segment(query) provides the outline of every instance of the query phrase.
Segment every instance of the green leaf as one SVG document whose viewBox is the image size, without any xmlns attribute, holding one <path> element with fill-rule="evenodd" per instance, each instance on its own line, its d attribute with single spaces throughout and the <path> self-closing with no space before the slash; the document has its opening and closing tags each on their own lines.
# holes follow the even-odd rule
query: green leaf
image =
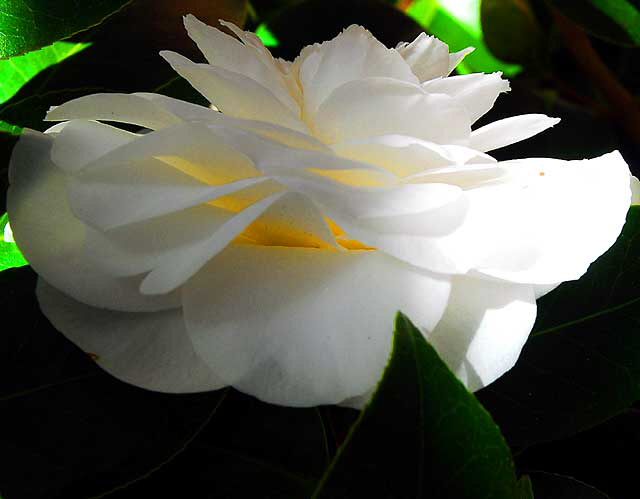
<svg viewBox="0 0 640 499">
<path fill-rule="evenodd" d="M 631 206 L 626 223 L 616 243 L 590 267 L 588 272 L 579 280 L 565 283 L 538 301 L 538 317 L 531 336 L 514 368 L 504 376 L 477 394 L 501 427 L 512 447 L 524 448 L 532 444 L 561 438 L 591 427 L 621 412 L 640 398 L 640 229 L 640 206 Z"/>
<path fill-rule="evenodd" d="M 18 126 L 12 125 L 11 124 L 4 121 L 0 120 L 0 132 L 8 133 L 9 134 L 15 136 L 19 136 L 22 132 L 22 128 Z"/>
<path fill-rule="evenodd" d="M 3 84 L 0 88 L 0 104 L 8 100 L 17 93 L 20 88 L 35 75 L 46 68 L 63 60 L 79 52 L 90 44 L 82 43 L 56 42 L 54 44 L 29 53 L 0 61 L 0 80 Z"/>
<path fill-rule="evenodd" d="M 9 268 L 15 268 L 29 265 L 13 240 L 12 234 L 10 230 L 7 214 L 5 212 L 0 218 L 0 272 Z"/>
<path fill-rule="evenodd" d="M 527 63 L 538 59 L 543 50 L 543 43 L 542 32 L 532 8 L 527 0 L 481 0 L 481 21 L 484 37 L 484 41 L 493 54 L 502 60 L 517 63 Z"/>
<path fill-rule="evenodd" d="M 594 35 L 610 42 L 626 46 L 640 46 L 640 9 L 627 0 L 553 0 L 552 4 L 565 15 Z"/>
<path fill-rule="evenodd" d="M 57 0 L 53 2 L 49 0 L 6 0 L 0 4 L 0 59 L 17 56 L 49 45 L 98 24 L 127 4 L 131 0 L 87 0 L 80 2 L 73 0 Z"/>
<path fill-rule="evenodd" d="M 501 61 L 492 55 L 483 41 L 482 31 L 480 21 L 480 0 L 439 0 L 437 9 L 427 17 L 422 17 L 420 10 L 415 7 L 426 0 L 418 0 L 406 13 L 412 17 L 428 31 L 449 45 L 451 51 L 458 51 L 470 46 L 475 47 L 475 51 L 466 56 L 457 69 L 459 73 L 484 72 L 491 72 L 502 71 L 506 76 L 513 77 L 523 69 L 519 66 Z"/>
<path fill-rule="evenodd" d="M 532 488 L 538 498 L 543 499 L 566 499 L 570 498 L 589 499 L 608 499 L 609 496 L 589 485 L 574 478 L 553 473 L 538 472 L 531 473 Z"/>
<path fill-rule="evenodd" d="M 460 499 L 485 497 L 510 499 L 527 496 L 518 494 L 527 490 L 517 482 L 510 451 L 490 415 L 451 372 L 420 333 L 403 314 L 398 314 L 392 352 L 389 363 L 373 397 L 362 413 L 316 489 L 314 497 L 430 497 Z"/>
</svg>

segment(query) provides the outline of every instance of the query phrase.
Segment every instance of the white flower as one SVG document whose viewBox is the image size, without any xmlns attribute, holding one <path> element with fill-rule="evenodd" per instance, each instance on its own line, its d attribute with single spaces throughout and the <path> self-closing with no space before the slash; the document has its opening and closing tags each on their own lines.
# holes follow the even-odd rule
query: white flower
<svg viewBox="0 0 640 499">
<path fill-rule="evenodd" d="M 353 25 L 331 41 L 306 47 L 293 63 L 274 59 L 254 35 L 225 22 L 237 39 L 186 16 L 186 28 L 210 63 L 198 65 L 173 52 L 161 55 L 221 112 L 155 94 L 97 94 L 76 99 L 51 110 L 47 119 L 61 122 L 43 134 L 26 130 L 15 149 L 10 166 L 9 214 L 17 243 L 40 276 L 38 291 L 41 308 L 55 326 L 83 349 L 97 355 L 98 364 L 121 379 L 149 389 L 172 392 L 195 392 L 230 385 L 268 402 L 296 406 L 337 403 L 360 406 L 378 379 L 389 354 L 395 311 L 408 314 L 470 390 L 485 386 L 512 367 L 535 321 L 535 298 L 563 281 L 579 278 L 619 235 L 631 198 L 629 169 L 617 152 L 591 160 L 569 162 L 542 158 L 497 162 L 485 152 L 521 140 L 557 123 L 545 115 L 516 116 L 472 130 L 473 124 L 509 86 L 498 74 L 448 75 L 468 51 L 449 54 L 446 44 L 425 35 L 389 50 L 364 29 Z M 150 130 L 138 135 L 95 121 L 127 122 Z"/>
</svg>

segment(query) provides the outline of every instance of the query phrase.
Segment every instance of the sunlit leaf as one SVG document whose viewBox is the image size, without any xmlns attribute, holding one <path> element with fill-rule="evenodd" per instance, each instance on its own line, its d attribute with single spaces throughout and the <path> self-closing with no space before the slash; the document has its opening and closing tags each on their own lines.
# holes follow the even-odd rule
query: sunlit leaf
<svg viewBox="0 0 640 499">
<path fill-rule="evenodd" d="M 41 48 L 98 24 L 127 4 L 131 0 L 85 0 L 81 2 L 74 0 L 5 0 L 0 3 L 0 59 L 11 57 Z"/>
<path fill-rule="evenodd" d="M 280 44 L 278 40 L 268 28 L 264 23 L 259 25 L 255 32 L 255 33 L 261 40 L 263 44 L 267 47 L 276 47 Z"/>
<path fill-rule="evenodd" d="M 23 267 L 21 266 L 29 265 L 15 243 L 8 220 L 7 214 L 6 213 L 0 217 L 0 272 L 9 268 Z"/>
<path fill-rule="evenodd" d="M 63 42 L 61 41 L 35 51 L 0 61 L 0 103 L 7 101 L 28 81 L 41 71 L 52 65 L 57 63 L 79 52 L 90 44 Z"/>
</svg>

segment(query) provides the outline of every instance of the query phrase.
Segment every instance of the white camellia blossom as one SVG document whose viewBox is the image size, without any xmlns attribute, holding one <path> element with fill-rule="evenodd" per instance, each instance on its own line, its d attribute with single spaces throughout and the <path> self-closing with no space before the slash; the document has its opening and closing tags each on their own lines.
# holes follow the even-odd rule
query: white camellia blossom
<svg viewBox="0 0 640 499">
<path fill-rule="evenodd" d="M 448 76 L 469 50 L 450 54 L 447 45 L 422 33 L 412 42 L 389 50 L 362 27 L 351 26 L 332 40 L 306 47 L 293 63 L 273 58 L 255 35 L 221 21 L 235 37 L 186 16 L 185 27 L 209 63 L 195 63 L 171 51 L 160 55 L 212 103 L 209 108 L 150 93 L 88 95 L 51 109 L 46 119 L 60 122 L 42 134 L 26 130 L 11 156 L 8 210 L 16 241 L 40 277 L 37 292 L 41 308 L 57 329 L 86 351 L 95 354 L 98 364 L 121 380 L 149 389 L 170 392 L 195 392 L 231 386 L 269 402 L 293 406 L 340 403 L 360 407 L 375 386 L 389 355 L 395 312 L 406 313 L 471 391 L 491 383 L 513 366 L 536 318 L 536 298 L 562 282 L 579 278 L 593 261 L 617 240 L 631 201 L 630 170 L 617 151 L 595 159 L 570 162 L 543 158 L 498 162 L 485 152 L 528 138 L 554 125 L 559 120 L 538 114 L 511 117 L 477 128 L 472 126 L 510 86 L 499 73 Z M 142 126 L 141 134 L 124 131 L 99 120 Z"/>
</svg>

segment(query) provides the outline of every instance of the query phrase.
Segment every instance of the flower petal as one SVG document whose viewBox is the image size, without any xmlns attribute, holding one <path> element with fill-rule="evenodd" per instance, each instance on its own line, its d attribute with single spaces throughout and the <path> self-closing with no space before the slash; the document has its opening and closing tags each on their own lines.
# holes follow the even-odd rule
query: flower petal
<svg viewBox="0 0 640 499">
<path fill-rule="evenodd" d="M 186 332 L 181 309 L 148 313 L 119 312 L 92 307 L 67 296 L 39 278 L 37 289 L 38 300 L 42 311 L 56 328 L 83 350 L 95 355 L 98 365 L 120 380 L 143 388 L 162 392 L 187 393 L 220 389 L 225 385 L 197 355 Z"/>
<path fill-rule="evenodd" d="M 476 49 L 473 47 L 468 47 L 462 50 L 449 54 L 449 61 L 448 72 L 444 76 L 448 76 L 462 61 L 466 56 Z"/>
<path fill-rule="evenodd" d="M 336 403 L 366 391 L 375 385 L 387 360 L 391 344 L 394 314 L 399 309 L 406 313 L 425 331 L 433 330 L 447 303 L 449 287 L 447 278 L 423 272 L 373 251 L 345 252 L 299 248 L 236 246 L 227 248 L 186 284 L 183 297 L 186 325 L 197 352 L 225 382 L 268 402 L 296 406 Z"/>
<path fill-rule="evenodd" d="M 138 275 L 151 271 L 170 255 L 178 258 L 181 253 L 210 236 L 233 216 L 232 212 L 211 205 L 205 204 L 166 215 L 156 217 L 104 231 L 88 228 L 86 237 L 85 248 L 88 258 L 95 262 L 96 266 L 113 275 L 120 276 Z"/>
<path fill-rule="evenodd" d="M 401 43 L 397 48 L 398 53 L 405 59 L 420 82 L 423 82 L 435 78 L 445 76 L 450 72 L 449 68 L 450 64 L 449 51 L 449 46 L 433 36 L 429 36 L 422 32 L 410 43 Z"/>
<path fill-rule="evenodd" d="M 515 282 L 523 282 L 546 285 L 580 278 L 586 271 L 590 264 L 615 242 L 624 224 L 631 197 L 629 168 L 620 154 L 616 151 L 594 159 L 579 161 L 566 161 L 547 159 L 528 159 L 509 162 L 518 185 L 509 197 L 513 202 L 501 206 L 507 206 L 515 215 L 506 219 L 497 205 L 493 209 L 493 225 L 505 233 L 519 234 L 518 226 L 526 228 L 526 234 L 521 234 L 519 242 L 512 241 L 502 246 L 507 253 L 501 257 L 487 258 L 475 267 L 482 273 Z M 517 263 L 518 253 L 515 247 L 525 247 L 535 257 L 534 261 L 527 260 Z"/>
<path fill-rule="evenodd" d="M 56 165 L 64 171 L 71 173 L 75 172 L 112 150 L 129 143 L 140 136 L 108 125 L 92 121 L 82 120 L 73 120 L 65 123 L 57 134 L 51 150 L 51 158 Z"/>
<path fill-rule="evenodd" d="M 178 54 L 170 51 L 161 51 L 160 55 L 168 62 L 176 72 L 189 81 L 189 83 L 219 109 L 224 113 L 235 117 L 275 123 L 302 132 L 306 132 L 306 127 L 294 112 L 289 109 L 267 88 L 245 75 L 228 70 L 221 67 L 204 64 L 197 64 Z"/>
<path fill-rule="evenodd" d="M 535 321 L 536 315 L 536 305 L 532 286 L 498 282 L 464 276 L 455 276 L 452 280 L 452 287 L 449 302 L 443 317 L 433 332 L 427 335 L 427 339 L 456 375 L 472 391 L 478 390 L 496 380 L 514 365 Z"/>
<path fill-rule="evenodd" d="M 180 286 L 212 258 L 221 251 L 234 239 L 270 207 L 283 197 L 283 193 L 277 193 L 259 201 L 231 217 L 219 226 L 212 235 L 178 251 L 169 252 L 161 257 L 158 261 L 155 268 L 145 277 L 140 286 L 141 293 L 150 295 L 167 294 Z"/>
<path fill-rule="evenodd" d="M 179 295 L 175 293 L 161 296 L 149 297 L 141 295 L 138 290 L 140 277 L 119 278 L 101 271 L 87 258 L 83 248 L 86 230 L 85 225 L 73 215 L 68 204 L 64 174 L 50 160 L 50 151 L 53 137 L 25 129 L 14 149 L 10 164 L 10 187 L 8 192 L 7 207 L 15 240 L 29 262 L 39 275 L 66 294 L 89 305 L 123 311 L 155 311 L 179 306 Z"/>
<path fill-rule="evenodd" d="M 240 119 L 225 115 L 212 109 L 157 94 L 150 93 L 114 94 L 95 94 L 75 99 L 52 109 L 47 116 L 47 120 L 52 121 L 71 119 L 81 119 L 104 120 L 133 124 L 154 130 L 160 130 L 187 121 L 202 121 L 225 126 L 235 127 L 253 132 L 292 147 L 322 151 L 329 151 L 326 146 L 310 135 L 271 123 L 261 121 Z"/>
<path fill-rule="evenodd" d="M 325 142 L 331 144 L 387 134 L 407 135 L 438 143 L 466 145 L 470 132 L 470 123 L 466 111 L 449 96 L 442 94 L 428 94 L 417 85 L 387 78 L 369 78 L 362 80 L 349 82 L 336 89 L 320 106 L 314 124 L 315 135 Z"/>
<path fill-rule="evenodd" d="M 299 106 L 289 93 L 281 73 L 275 65 L 272 57 L 265 57 L 264 52 L 257 50 L 253 46 L 245 44 L 215 28 L 207 25 L 198 20 L 195 16 L 190 14 L 184 17 L 184 23 L 189 35 L 196 43 L 198 47 L 211 65 L 220 67 L 233 72 L 241 74 L 250 78 L 271 91 L 275 97 L 291 111 L 297 115 L 300 111 Z"/>
<path fill-rule="evenodd" d="M 501 78 L 502 73 L 498 72 L 489 74 L 477 73 L 434 79 L 426 82 L 421 85 L 424 90 L 431 93 L 441 93 L 451 96 L 464 106 L 468 113 L 472 124 L 492 108 L 499 94 L 508 91 L 510 87 L 508 81 Z"/>
<path fill-rule="evenodd" d="M 99 119 L 134 124 L 154 130 L 163 128 L 180 123 L 182 120 L 175 115 L 152 102 L 136 94 L 104 93 L 98 93 L 77 98 L 50 109 L 46 116 L 46 121 L 60 121 L 72 119 L 88 119 L 95 120 Z M 187 105 L 191 106 L 201 108 L 201 106 Z"/>
<path fill-rule="evenodd" d="M 389 134 L 380 136 L 372 137 L 333 144 L 331 148 L 339 156 L 359 161 L 363 161 L 380 166 L 401 177 L 407 177 L 427 171 L 432 168 L 465 163 L 469 161 L 482 162 L 495 162 L 494 159 L 478 151 L 460 146 L 441 145 L 404 135 Z"/>
<path fill-rule="evenodd" d="M 337 88 L 350 81 L 373 77 L 386 77 L 410 83 L 419 83 L 404 59 L 393 49 L 388 49 L 367 30 L 358 25 L 351 25 L 332 40 L 311 47 L 301 53 L 302 60 L 293 62 L 295 66 L 299 66 L 298 77 L 303 90 L 305 116 L 312 118 L 325 99 Z"/>
<path fill-rule="evenodd" d="M 542 114 L 525 114 L 511 117 L 496 121 L 475 130 L 471 132 L 469 143 L 469 147 L 485 152 L 500 148 L 529 138 L 557 124 L 560 120 L 557 118 L 552 118 Z"/>
</svg>

